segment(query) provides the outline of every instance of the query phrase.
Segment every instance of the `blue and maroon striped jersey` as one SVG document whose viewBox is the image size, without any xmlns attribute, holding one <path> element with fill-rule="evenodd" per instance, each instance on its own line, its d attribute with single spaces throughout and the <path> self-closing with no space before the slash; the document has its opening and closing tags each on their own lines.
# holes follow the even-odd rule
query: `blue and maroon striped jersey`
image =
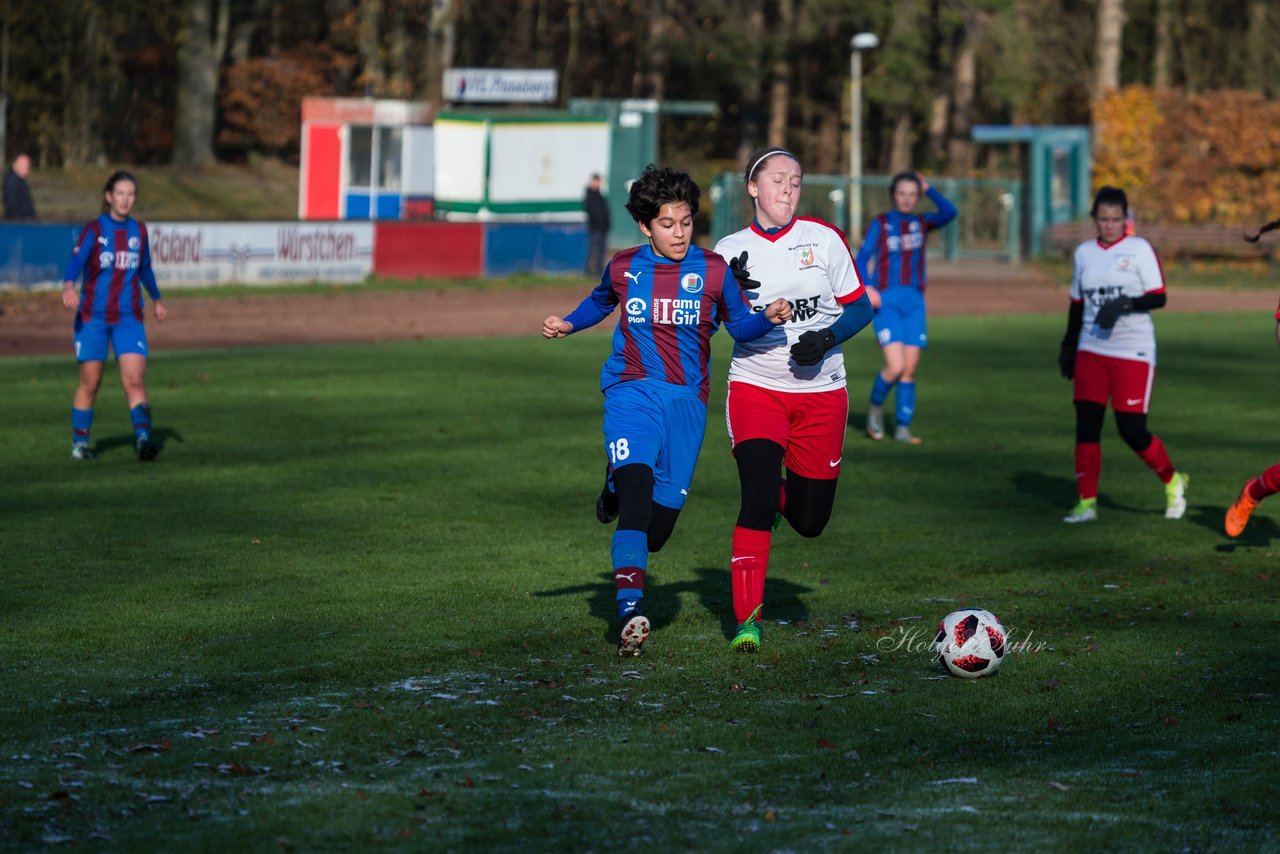
<svg viewBox="0 0 1280 854">
<path fill-rule="evenodd" d="M 873 285 L 882 291 L 895 286 L 913 287 L 923 291 L 926 283 L 925 258 L 925 240 L 928 232 L 946 225 L 957 215 L 957 208 L 932 186 L 925 193 L 934 203 L 938 210 L 924 214 L 903 214 L 895 210 L 887 211 L 872 219 L 856 258 L 857 268 L 865 283 Z"/>
<path fill-rule="evenodd" d="M 722 322 L 736 340 L 751 340 L 774 328 L 762 312 L 755 313 L 723 257 L 694 246 L 682 261 L 675 262 L 658 255 L 647 244 L 618 252 L 606 267 L 600 284 L 565 320 L 573 324 L 575 332 L 600 322 L 620 303 L 624 309 L 613 337 L 613 352 L 604 365 L 601 377 L 602 391 L 622 381 L 656 380 L 694 390 L 704 403 L 708 397 L 711 338 Z"/>
<path fill-rule="evenodd" d="M 160 294 L 152 268 L 146 225 L 132 218 L 120 222 L 104 213 L 84 227 L 67 267 L 64 280 L 74 282 L 83 271 L 84 276 L 78 317 L 83 322 L 97 320 L 113 324 L 129 319 L 143 322 L 141 283 L 153 300 L 159 300 Z"/>
</svg>

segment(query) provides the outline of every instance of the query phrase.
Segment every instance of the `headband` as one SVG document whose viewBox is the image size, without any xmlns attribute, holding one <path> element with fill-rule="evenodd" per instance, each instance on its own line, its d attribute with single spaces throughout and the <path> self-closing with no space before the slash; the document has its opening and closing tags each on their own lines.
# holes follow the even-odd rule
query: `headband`
<svg viewBox="0 0 1280 854">
<path fill-rule="evenodd" d="M 774 155 L 783 154 L 799 162 L 795 155 L 785 148 L 773 148 L 762 154 L 755 162 L 747 172 L 747 181 L 750 182 L 753 178 L 756 169 L 766 160 Z"/>
</svg>

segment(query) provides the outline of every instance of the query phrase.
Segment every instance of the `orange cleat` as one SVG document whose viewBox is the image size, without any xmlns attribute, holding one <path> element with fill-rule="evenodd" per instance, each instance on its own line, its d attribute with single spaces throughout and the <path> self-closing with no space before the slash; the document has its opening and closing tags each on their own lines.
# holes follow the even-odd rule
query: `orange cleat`
<svg viewBox="0 0 1280 854">
<path fill-rule="evenodd" d="M 1246 526 L 1254 509 L 1258 506 L 1259 502 L 1251 497 L 1248 490 L 1253 481 L 1251 480 L 1245 485 L 1236 501 L 1231 505 L 1226 514 L 1224 527 L 1228 536 L 1234 538 L 1239 536 Z"/>
</svg>

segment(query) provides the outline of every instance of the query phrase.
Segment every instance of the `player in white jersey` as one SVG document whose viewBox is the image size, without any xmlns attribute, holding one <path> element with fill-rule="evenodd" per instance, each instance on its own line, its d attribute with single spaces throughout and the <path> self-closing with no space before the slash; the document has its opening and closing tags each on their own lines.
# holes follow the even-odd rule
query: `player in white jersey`
<svg viewBox="0 0 1280 854">
<path fill-rule="evenodd" d="M 1147 416 L 1155 375 L 1156 351 L 1154 325 L 1148 312 L 1165 306 L 1166 294 L 1162 270 L 1155 252 L 1146 239 L 1126 233 L 1127 198 L 1123 190 L 1110 186 L 1099 189 L 1091 210 L 1099 236 L 1076 247 L 1067 331 L 1060 348 L 1059 365 L 1064 377 L 1073 379 L 1076 420 L 1075 466 L 1079 500 L 1063 521 L 1070 523 L 1089 522 L 1097 519 L 1097 493 L 1101 464 L 1101 435 L 1107 402 L 1111 401 L 1119 434 L 1165 484 L 1166 518 L 1177 519 L 1185 514 L 1188 476 L 1175 470 L 1161 440 L 1147 430 Z"/>
<path fill-rule="evenodd" d="M 801 165 L 791 152 L 777 147 L 759 150 L 750 157 L 743 177 L 756 214 L 750 226 L 721 239 L 714 250 L 728 259 L 757 313 L 779 297 L 792 304 L 792 320 L 753 341 L 735 343 L 729 374 L 727 421 L 741 484 L 741 504 L 732 539 L 731 578 L 737 632 L 731 645 L 735 651 L 758 652 L 761 639 L 761 614 L 772 532 L 780 514 L 803 537 L 817 537 L 830 519 L 841 462 L 848 407 L 844 361 L 839 345 L 870 323 L 873 312 L 842 231 L 821 220 L 796 216 L 804 180 Z"/>
</svg>

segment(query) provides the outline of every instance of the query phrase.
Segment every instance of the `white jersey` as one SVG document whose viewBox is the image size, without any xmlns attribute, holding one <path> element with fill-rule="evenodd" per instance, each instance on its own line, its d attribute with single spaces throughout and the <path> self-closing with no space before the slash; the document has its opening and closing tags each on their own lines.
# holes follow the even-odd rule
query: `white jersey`
<svg viewBox="0 0 1280 854">
<path fill-rule="evenodd" d="M 793 319 L 750 342 L 735 342 L 728 380 L 746 382 L 768 389 L 790 392 L 816 392 L 842 388 L 847 384 L 841 347 L 833 347 L 818 366 L 799 366 L 790 357 L 790 348 L 806 330 L 823 330 L 834 323 L 846 305 L 863 296 L 863 287 L 842 231 L 820 219 L 801 217 L 777 233 L 766 233 L 755 224 L 725 237 L 716 244 L 714 251 L 727 259 L 735 259 L 744 251 L 748 252 L 747 268 L 751 279 L 761 283 L 758 290 L 744 292 L 758 313 L 779 297 L 789 300 L 793 310 Z"/>
<path fill-rule="evenodd" d="M 1156 353 L 1154 324 L 1148 312 L 1134 312 L 1121 315 L 1112 329 L 1102 329 L 1096 323 L 1097 310 L 1105 303 L 1120 296 L 1137 298 L 1147 294 L 1164 292 L 1165 286 L 1161 266 L 1154 250 L 1145 238 L 1129 235 L 1108 246 L 1095 239 L 1080 244 L 1075 251 L 1074 272 L 1069 299 L 1084 304 L 1083 325 L 1078 344 L 1078 350 L 1118 358 L 1134 360 L 1156 365 Z"/>
</svg>

